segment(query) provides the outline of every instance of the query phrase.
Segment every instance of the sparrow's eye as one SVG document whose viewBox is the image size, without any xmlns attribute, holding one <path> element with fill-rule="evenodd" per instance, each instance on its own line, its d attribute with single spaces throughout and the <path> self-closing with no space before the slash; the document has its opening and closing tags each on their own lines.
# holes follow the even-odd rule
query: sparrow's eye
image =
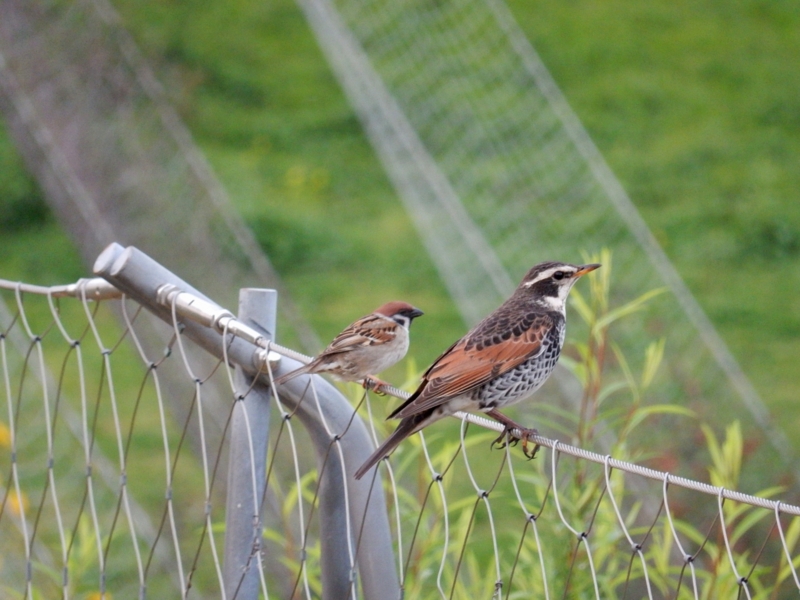
<svg viewBox="0 0 800 600">
<path fill-rule="evenodd" d="M 557 271 L 553 274 L 553 278 L 557 280 L 561 280 L 567 275 L 562 271 Z"/>
</svg>

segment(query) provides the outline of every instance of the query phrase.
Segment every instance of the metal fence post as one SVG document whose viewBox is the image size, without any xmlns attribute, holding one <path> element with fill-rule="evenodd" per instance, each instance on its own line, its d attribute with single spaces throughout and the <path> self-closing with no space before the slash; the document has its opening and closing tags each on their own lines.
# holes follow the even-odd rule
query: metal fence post
<svg viewBox="0 0 800 600">
<path fill-rule="evenodd" d="M 281 399 L 300 421 L 310 436 L 319 465 L 325 464 L 319 494 L 322 600 L 357 600 L 350 594 L 355 565 L 350 563 L 350 550 L 354 552 L 365 600 L 399 600 L 402 596 L 381 479 L 368 476 L 356 481 L 352 474 L 371 454 L 374 447 L 365 423 L 353 413 L 354 409 L 336 388 L 321 377 L 315 375 L 296 377 L 279 388 Z M 276 373 L 280 375 L 302 365 L 284 356 Z M 349 514 L 351 530 L 347 530 L 347 514 Z M 340 444 L 342 455 L 338 454 L 335 444 Z"/>
<path fill-rule="evenodd" d="M 320 491 L 320 520 L 321 528 L 323 600 L 341 600 L 350 594 L 353 571 L 347 552 L 342 551 L 350 535 L 355 542 L 360 538 L 357 560 L 365 600 L 393 600 L 402 597 L 383 490 L 378 480 L 373 486 L 368 476 L 358 482 L 351 476 L 375 448 L 363 422 L 336 388 L 318 376 L 314 376 L 321 412 L 309 392 L 309 377 L 296 377 L 281 387 L 281 394 L 307 429 L 319 460 L 328 455 L 328 461 Z M 214 303 L 210 299 L 135 247 L 124 248 L 118 244 L 110 244 L 96 260 L 93 271 L 169 324 L 173 323 L 170 309 L 159 301 L 159 291 L 166 283 Z M 258 375 L 261 349 L 240 337 L 224 340 L 228 360 L 253 376 Z M 215 356 L 222 358 L 223 337 L 214 329 L 188 319 L 182 319 L 183 334 Z M 277 375 L 302 366 L 297 361 L 284 357 L 275 371 Z M 351 524 L 356 531 L 346 531 L 344 515 L 348 505 Z M 328 453 L 333 443 L 341 444 L 342 457 L 335 451 Z M 334 441 L 326 428 L 337 434 L 346 430 L 346 434 Z M 263 372 L 259 378 L 265 386 L 271 383 Z M 252 520 L 247 535 L 252 535 Z M 345 489 L 349 500 L 345 504 Z"/>
<path fill-rule="evenodd" d="M 229 437 L 229 464 L 226 509 L 226 522 L 223 573 L 226 599 L 257 600 L 259 593 L 259 568 L 262 557 L 262 528 L 261 501 L 264 495 L 267 448 L 269 438 L 270 388 L 237 365 L 235 371 L 236 401 L 234 405 Z M 268 339 L 274 339 L 276 315 L 277 293 L 273 290 L 247 288 L 240 290 L 238 319 L 263 332 Z"/>
</svg>

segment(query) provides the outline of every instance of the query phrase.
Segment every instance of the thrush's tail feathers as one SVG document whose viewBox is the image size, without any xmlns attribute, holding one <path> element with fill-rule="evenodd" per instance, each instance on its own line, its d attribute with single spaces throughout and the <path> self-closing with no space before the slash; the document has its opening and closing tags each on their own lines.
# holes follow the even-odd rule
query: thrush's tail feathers
<svg viewBox="0 0 800 600">
<path fill-rule="evenodd" d="M 413 394 L 393 411 L 387 418 L 387 420 L 398 418 L 398 414 L 404 409 L 413 403 L 420 393 L 420 389 L 417 389 Z"/>
<path fill-rule="evenodd" d="M 402 420 L 400 422 L 395 430 L 375 451 L 355 473 L 355 479 L 360 479 L 374 466 L 381 460 L 388 455 L 404 440 L 411 435 L 423 428 L 427 423 L 432 411 L 426 413 L 413 415 Z"/>
</svg>

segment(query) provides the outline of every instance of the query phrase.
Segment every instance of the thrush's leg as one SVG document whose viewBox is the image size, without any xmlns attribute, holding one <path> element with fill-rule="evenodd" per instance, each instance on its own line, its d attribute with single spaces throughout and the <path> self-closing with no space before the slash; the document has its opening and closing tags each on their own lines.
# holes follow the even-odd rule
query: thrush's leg
<svg viewBox="0 0 800 600">
<path fill-rule="evenodd" d="M 527 458 L 534 459 L 540 447 L 537 443 L 532 451 L 528 453 L 528 447 L 529 437 L 538 436 L 538 431 L 535 429 L 523 427 L 508 417 L 501 413 L 496 409 L 491 409 L 485 413 L 494 419 L 504 425 L 505 429 L 497 439 L 492 442 L 492 447 L 497 446 L 503 449 L 508 442 L 514 445 L 521 440 L 523 445 L 523 452 Z M 513 434 L 514 429 L 522 433 L 520 436 Z"/>
</svg>

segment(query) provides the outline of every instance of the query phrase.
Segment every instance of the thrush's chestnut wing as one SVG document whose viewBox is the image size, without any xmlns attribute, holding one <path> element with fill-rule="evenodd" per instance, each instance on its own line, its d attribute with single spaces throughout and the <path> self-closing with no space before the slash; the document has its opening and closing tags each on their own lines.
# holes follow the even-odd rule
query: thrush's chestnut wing
<svg viewBox="0 0 800 600">
<path fill-rule="evenodd" d="M 423 376 L 422 382 L 416 392 L 392 414 L 389 418 L 405 418 L 434 408 L 511 370 L 541 352 L 543 338 L 554 326 L 552 315 L 540 312 L 528 312 L 516 316 L 498 311 L 457 342 L 437 359 Z"/>
</svg>

